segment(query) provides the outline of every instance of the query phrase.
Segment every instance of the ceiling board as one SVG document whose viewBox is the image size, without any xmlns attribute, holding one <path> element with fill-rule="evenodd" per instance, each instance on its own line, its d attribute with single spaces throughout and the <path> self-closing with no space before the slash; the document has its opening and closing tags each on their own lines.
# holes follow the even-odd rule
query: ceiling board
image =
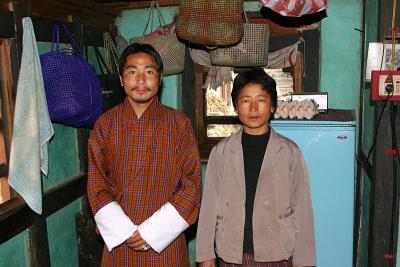
<svg viewBox="0 0 400 267">
<path fill-rule="evenodd" d="M 117 9 L 121 10 L 126 9 L 134 9 L 145 8 L 150 6 L 152 1 L 140 1 L 136 0 L 132 1 L 109 0 L 108 0 L 92 0 L 99 3 L 100 3 L 105 7 L 109 7 L 113 9 Z M 179 0 L 159 0 L 158 2 L 160 6 L 178 6 L 179 4 Z"/>
</svg>

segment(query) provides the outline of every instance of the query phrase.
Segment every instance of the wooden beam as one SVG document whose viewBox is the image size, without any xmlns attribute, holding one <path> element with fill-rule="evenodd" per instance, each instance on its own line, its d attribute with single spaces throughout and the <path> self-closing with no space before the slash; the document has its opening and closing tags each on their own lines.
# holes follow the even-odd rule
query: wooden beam
<svg viewBox="0 0 400 267">
<path fill-rule="evenodd" d="M 31 0 L 16 0 L 13 4 L 13 10 L 16 3 L 17 4 L 24 5 L 27 9 L 31 16 L 40 16 L 50 18 L 56 20 L 61 20 L 68 21 L 71 16 L 76 16 L 81 17 L 82 23 L 96 26 L 100 25 L 104 27 L 109 24 L 114 24 L 117 14 L 112 14 L 106 10 L 105 11 L 102 4 L 93 2 L 88 0 L 36 0 L 34 4 L 31 3 Z"/>
<path fill-rule="evenodd" d="M 13 38 L 15 35 L 14 21 L 12 12 L 1 9 L 0 10 L 0 38 Z"/>
<path fill-rule="evenodd" d="M 394 129 L 391 129 L 391 112 L 394 112 L 394 102 L 389 102 L 388 106 L 383 112 L 379 126 L 375 146 L 372 169 L 371 196 L 370 223 L 368 261 L 368 266 L 390 267 L 396 265 L 396 257 L 398 229 L 399 208 L 398 195 L 400 182 L 398 182 L 400 177 L 399 166 L 397 160 L 393 160 L 394 155 L 386 152 L 387 149 L 395 149 L 391 140 L 394 138 L 392 130 L 395 130 L 398 134 L 400 131 L 400 118 L 398 115 L 394 122 Z M 375 127 L 385 104 L 381 101 L 375 103 Z M 400 144 L 400 138 L 397 134 L 395 143 Z M 393 201 L 395 197 L 396 201 Z"/>
<path fill-rule="evenodd" d="M 68 181 L 45 193 L 43 200 L 43 212 L 41 216 L 33 212 L 24 201 L 20 197 L 12 199 L 11 200 L 0 205 L 0 245 L 21 232 L 25 230 L 42 218 L 46 218 L 86 193 L 86 187 L 87 175 L 80 175 Z"/>
<path fill-rule="evenodd" d="M 294 75 L 292 74 L 294 81 L 294 92 L 297 93 L 302 93 L 304 92 L 303 83 L 304 62 L 304 56 L 302 52 L 301 51 L 297 51 L 296 58 L 296 64 L 294 67 Z"/>
<path fill-rule="evenodd" d="M 46 219 L 42 217 L 36 221 L 33 225 L 29 227 L 28 232 L 28 237 L 29 265 L 31 267 L 51 267 L 50 256 L 48 239 L 47 226 Z"/>
<path fill-rule="evenodd" d="M 2 103 L 1 107 L 2 121 L 2 125 L 4 134 L 7 159 L 7 163 L 11 147 L 12 134 L 14 113 L 14 102 L 12 93 L 14 84 L 13 82 L 12 63 L 11 59 L 12 41 L 8 39 L 0 40 L 0 76 L 1 83 L 0 86 L 1 89 L 0 96 Z"/>
<path fill-rule="evenodd" d="M 100 0 L 100 1 L 105 9 L 110 9 L 117 13 L 119 13 L 123 11 L 123 10 L 132 9 L 139 9 L 146 8 L 150 7 L 152 1 L 132 1 L 128 2 L 118 1 L 102 1 Z M 159 0 L 158 2 L 160 7 L 171 6 L 179 6 L 179 0 Z"/>
<path fill-rule="evenodd" d="M 182 110 L 191 120 L 193 128 L 196 122 L 195 113 L 195 105 L 193 105 L 193 101 L 195 92 L 193 86 L 195 82 L 194 68 L 193 65 L 194 63 L 190 55 L 190 51 L 188 47 L 185 47 L 185 55 L 184 70 L 181 79 L 182 88 L 181 93 L 181 104 Z"/>
</svg>

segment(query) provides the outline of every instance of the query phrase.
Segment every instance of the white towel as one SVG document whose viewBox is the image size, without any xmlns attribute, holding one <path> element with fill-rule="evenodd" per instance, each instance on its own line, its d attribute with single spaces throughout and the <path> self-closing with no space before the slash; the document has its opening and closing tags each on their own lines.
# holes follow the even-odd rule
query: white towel
<svg viewBox="0 0 400 267">
<path fill-rule="evenodd" d="M 50 138 L 55 134 L 49 117 L 39 56 L 31 18 L 27 17 L 22 19 L 23 27 L 23 48 L 17 90 L 15 109 L 13 135 L 11 148 L 9 172 L 9 183 L 12 188 L 21 195 L 32 210 L 39 214 L 42 214 L 42 194 L 41 171 L 47 176 L 48 170 L 48 143 Z"/>
</svg>

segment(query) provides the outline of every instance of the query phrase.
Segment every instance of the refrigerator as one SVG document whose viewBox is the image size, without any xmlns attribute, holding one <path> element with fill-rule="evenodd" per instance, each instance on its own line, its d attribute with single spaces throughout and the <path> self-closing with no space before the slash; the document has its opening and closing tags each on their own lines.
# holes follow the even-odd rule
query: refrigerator
<svg viewBox="0 0 400 267">
<path fill-rule="evenodd" d="M 311 120 L 273 120 L 270 125 L 278 132 L 291 139 L 298 144 L 304 155 L 310 176 L 311 197 L 313 206 L 317 257 L 317 267 L 353 267 L 353 237 L 355 186 L 355 124 L 353 112 L 348 110 L 329 110 L 328 114 L 319 114 Z"/>
</svg>

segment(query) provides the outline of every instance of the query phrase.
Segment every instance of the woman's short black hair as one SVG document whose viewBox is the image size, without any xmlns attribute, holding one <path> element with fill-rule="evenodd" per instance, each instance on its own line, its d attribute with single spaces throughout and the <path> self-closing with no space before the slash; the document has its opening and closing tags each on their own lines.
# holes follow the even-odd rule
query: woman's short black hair
<svg viewBox="0 0 400 267">
<path fill-rule="evenodd" d="M 157 71 L 161 76 L 163 72 L 163 63 L 160 55 L 154 47 L 148 44 L 140 43 L 134 43 L 130 45 L 122 52 L 122 53 L 120 57 L 119 66 L 119 73 L 122 75 L 123 72 L 125 67 L 126 61 L 128 57 L 129 56 L 133 54 L 140 53 L 144 53 L 148 54 L 155 60 L 156 64 Z"/>
<path fill-rule="evenodd" d="M 237 98 L 242 89 L 248 85 L 253 84 L 260 85 L 262 89 L 270 95 L 272 103 L 272 106 L 275 110 L 277 106 L 277 98 L 276 83 L 274 79 L 270 76 L 261 68 L 256 69 L 248 70 L 240 72 L 234 79 L 233 86 L 231 94 L 233 104 L 235 109 L 236 109 Z"/>
</svg>

